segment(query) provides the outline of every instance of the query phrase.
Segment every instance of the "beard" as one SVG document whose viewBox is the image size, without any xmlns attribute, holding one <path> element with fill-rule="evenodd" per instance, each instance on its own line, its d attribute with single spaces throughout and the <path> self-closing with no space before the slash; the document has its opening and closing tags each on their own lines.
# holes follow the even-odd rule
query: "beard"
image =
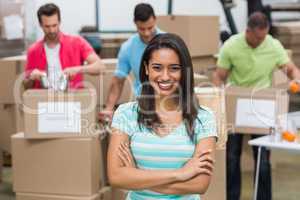
<svg viewBox="0 0 300 200">
<path fill-rule="evenodd" d="M 58 33 L 49 33 L 46 35 L 46 39 L 50 41 L 54 41 L 57 40 L 58 36 Z"/>
</svg>

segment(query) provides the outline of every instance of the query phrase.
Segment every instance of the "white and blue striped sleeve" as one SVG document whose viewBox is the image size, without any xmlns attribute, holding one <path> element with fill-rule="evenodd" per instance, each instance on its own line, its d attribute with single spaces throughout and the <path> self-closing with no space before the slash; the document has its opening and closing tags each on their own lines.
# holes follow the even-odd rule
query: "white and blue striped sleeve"
<svg viewBox="0 0 300 200">
<path fill-rule="evenodd" d="M 201 139 L 209 137 L 216 137 L 217 140 L 218 136 L 217 131 L 216 119 L 214 113 L 209 109 L 205 107 L 204 109 L 200 109 L 198 113 L 198 119 L 196 120 L 195 133 L 197 138 L 197 142 Z"/>
<path fill-rule="evenodd" d="M 119 130 L 125 133 L 130 136 L 134 133 L 134 130 L 136 130 L 137 120 L 135 116 L 137 114 L 135 113 L 134 112 L 132 103 L 126 103 L 121 105 L 120 105 L 114 113 L 112 121 L 111 127 Z"/>
</svg>

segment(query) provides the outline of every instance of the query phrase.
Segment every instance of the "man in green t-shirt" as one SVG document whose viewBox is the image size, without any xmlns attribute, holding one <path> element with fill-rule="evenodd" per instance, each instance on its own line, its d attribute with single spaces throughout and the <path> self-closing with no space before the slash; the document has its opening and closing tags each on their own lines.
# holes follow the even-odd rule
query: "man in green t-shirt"
<svg viewBox="0 0 300 200">
<path fill-rule="evenodd" d="M 276 68 L 281 69 L 293 80 L 300 80 L 300 72 L 296 66 L 291 62 L 285 50 L 279 41 L 268 35 L 269 27 L 269 23 L 266 16 L 259 12 L 254 12 L 249 18 L 246 31 L 242 33 L 233 36 L 225 42 L 221 50 L 217 64 L 217 68 L 213 76 L 213 81 L 218 87 L 226 82 L 231 85 L 246 87 L 253 87 L 266 88 L 271 86 L 273 72 Z M 242 145 L 243 135 L 237 133 L 229 135 L 227 145 L 227 200 L 239 200 L 240 198 L 241 181 L 240 166 L 240 157 L 242 150 Z M 261 156 L 260 179 L 258 187 L 258 200 L 272 200 L 271 183 L 271 174 L 269 158 L 271 153 L 263 148 Z M 253 153 L 255 161 L 257 160 L 257 147 L 253 147 Z M 258 136 L 252 135 L 252 139 Z"/>
</svg>

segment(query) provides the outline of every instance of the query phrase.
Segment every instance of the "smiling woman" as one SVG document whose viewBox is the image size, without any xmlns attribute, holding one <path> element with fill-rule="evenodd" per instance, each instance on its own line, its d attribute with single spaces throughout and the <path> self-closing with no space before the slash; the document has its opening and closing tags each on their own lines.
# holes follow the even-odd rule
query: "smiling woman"
<svg viewBox="0 0 300 200">
<path fill-rule="evenodd" d="M 201 195 L 207 190 L 213 172 L 215 145 L 217 137 L 215 119 L 212 113 L 206 108 L 201 108 L 194 97 L 193 88 L 193 72 L 190 54 L 185 44 L 181 38 L 173 34 L 160 34 L 153 38 L 149 43 L 144 52 L 141 63 L 140 78 L 142 85 L 142 92 L 137 102 L 132 102 L 121 105 L 114 114 L 112 124 L 113 131 L 111 135 L 108 156 L 108 172 L 109 180 L 112 186 L 129 189 L 127 200 L 168 199 L 181 199 L 199 200 Z"/>
</svg>

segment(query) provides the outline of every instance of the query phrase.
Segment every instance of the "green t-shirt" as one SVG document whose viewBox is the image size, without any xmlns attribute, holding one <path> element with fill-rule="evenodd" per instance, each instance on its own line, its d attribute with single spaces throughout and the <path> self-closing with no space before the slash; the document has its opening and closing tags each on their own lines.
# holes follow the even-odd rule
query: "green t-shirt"
<svg viewBox="0 0 300 200">
<path fill-rule="evenodd" d="M 242 33 L 235 35 L 225 42 L 220 52 L 217 64 L 218 67 L 230 70 L 228 81 L 231 85 L 246 87 L 261 87 L 265 88 L 271 86 L 272 80 L 273 70 L 276 68 L 288 63 L 290 60 L 285 50 L 279 41 L 271 36 L 267 35 L 264 41 L 256 48 L 250 47 L 246 41 L 245 33 Z"/>
</svg>

